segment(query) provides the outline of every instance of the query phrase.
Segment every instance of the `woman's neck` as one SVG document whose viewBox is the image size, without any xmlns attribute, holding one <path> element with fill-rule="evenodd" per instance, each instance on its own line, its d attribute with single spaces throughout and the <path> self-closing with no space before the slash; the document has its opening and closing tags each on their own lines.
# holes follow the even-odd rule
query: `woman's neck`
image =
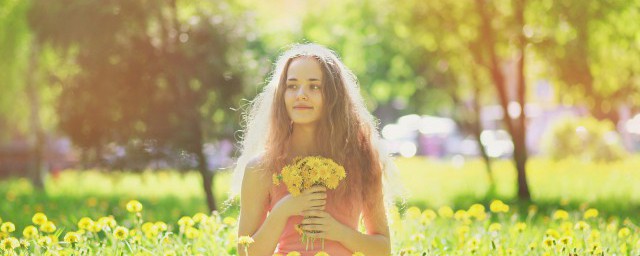
<svg viewBox="0 0 640 256">
<path fill-rule="evenodd" d="M 291 136 L 290 147 L 290 153 L 291 157 L 312 155 L 317 153 L 317 147 L 315 139 L 316 131 L 316 125 L 298 125 L 294 124 L 293 131 Z"/>
</svg>

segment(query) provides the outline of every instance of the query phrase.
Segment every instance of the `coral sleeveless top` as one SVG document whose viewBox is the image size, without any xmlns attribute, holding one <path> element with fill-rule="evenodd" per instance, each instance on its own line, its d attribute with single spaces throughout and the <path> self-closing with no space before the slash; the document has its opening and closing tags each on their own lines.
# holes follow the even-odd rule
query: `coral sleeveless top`
<svg viewBox="0 0 640 256">
<path fill-rule="evenodd" d="M 350 256 L 354 253 L 349 250 L 340 243 L 332 240 L 324 239 L 324 251 L 322 248 L 322 239 L 315 239 L 312 246 L 311 240 L 307 238 L 308 242 L 308 251 L 307 248 L 307 241 L 301 242 L 301 236 L 295 227 L 303 221 L 303 216 L 297 215 L 289 218 L 279 240 L 275 253 L 279 253 L 285 255 L 290 252 L 295 251 L 299 252 L 302 256 L 313 255 L 320 251 L 326 252 L 332 256 Z M 348 205 L 340 205 L 335 199 L 334 190 L 327 190 L 327 203 L 324 210 L 330 214 L 339 222 L 357 231 L 361 210 L 361 200 L 356 199 L 351 201 Z M 289 194 L 284 184 L 277 186 L 272 185 L 270 193 L 268 207 L 267 211 L 271 211 L 274 206 L 280 199 Z"/>
</svg>

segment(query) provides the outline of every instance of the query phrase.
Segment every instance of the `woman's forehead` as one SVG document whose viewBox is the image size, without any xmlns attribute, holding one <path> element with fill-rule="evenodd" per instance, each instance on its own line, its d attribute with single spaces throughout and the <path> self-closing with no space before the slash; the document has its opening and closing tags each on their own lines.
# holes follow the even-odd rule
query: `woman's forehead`
<svg viewBox="0 0 640 256">
<path fill-rule="evenodd" d="M 293 59 L 290 64 L 287 71 L 287 79 L 290 80 L 294 79 L 297 80 L 318 79 L 319 81 L 322 77 L 322 70 L 319 61 L 315 57 L 309 56 L 302 56 Z"/>
</svg>

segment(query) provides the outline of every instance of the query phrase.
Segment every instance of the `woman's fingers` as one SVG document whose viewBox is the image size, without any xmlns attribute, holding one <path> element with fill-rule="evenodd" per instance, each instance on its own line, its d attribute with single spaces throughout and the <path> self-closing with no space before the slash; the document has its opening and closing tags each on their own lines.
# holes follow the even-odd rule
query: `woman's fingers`
<svg viewBox="0 0 640 256">
<path fill-rule="evenodd" d="M 310 217 L 320 217 L 320 218 L 328 216 L 327 215 L 327 213 L 322 210 L 306 210 L 308 211 L 303 211 L 303 215 L 305 218 Z"/>
<path fill-rule="evenodd" d="M 303 225 L 301 226 L 302 230 L 309 232 L 324 232 L 325 227 L 322 225 L 312 224 L 308 224 L 310 225 Z"/>
</svg>

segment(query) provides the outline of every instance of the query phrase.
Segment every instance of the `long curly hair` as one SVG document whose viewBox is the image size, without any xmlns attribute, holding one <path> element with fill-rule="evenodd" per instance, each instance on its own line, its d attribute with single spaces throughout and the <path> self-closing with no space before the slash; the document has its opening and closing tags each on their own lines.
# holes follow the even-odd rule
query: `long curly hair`
<svg viewBox="0 0 640 256">
<path fill-rule="evenodd" d="M 323 76 L 322 81 L 323 110 L 316 137 L 317 155 L 331 158 L 346 168 L 347 179 L 339 185 L 335 192 L 336 197 L 345 200 L 363 199 L 363 207 L 372 207 L 376 198 L 383 196 L 388 206 L 392 202 L 393 197 L 400 194 L 400 187 L 393 188 L 392 184 L 398 184 L 396 168 L 391 159 L 382 148 L 376 120 L 367 109 L 360 93 L 356 77 L 339 59 L 335 53 L 325 47 L 315 44 L 298 44 L 293 46 L 279 57 L 269 82 L 262 92 L 252 101 L 248 111 L 244 116 L 244 132 L 240 146 L 241 154 L 235 167 L 230 199 L 239 194 L 240 189 L 247 163 L 258 156 L 266 178 L 277 172 L 285 165 L 290 157 L 288 149 L 292 132 L 291 120 L 288 116 L 284 101 L 287 71 L 292 60 L 299 57 L 314 57 L 320 64 Z"/>
</svg>

